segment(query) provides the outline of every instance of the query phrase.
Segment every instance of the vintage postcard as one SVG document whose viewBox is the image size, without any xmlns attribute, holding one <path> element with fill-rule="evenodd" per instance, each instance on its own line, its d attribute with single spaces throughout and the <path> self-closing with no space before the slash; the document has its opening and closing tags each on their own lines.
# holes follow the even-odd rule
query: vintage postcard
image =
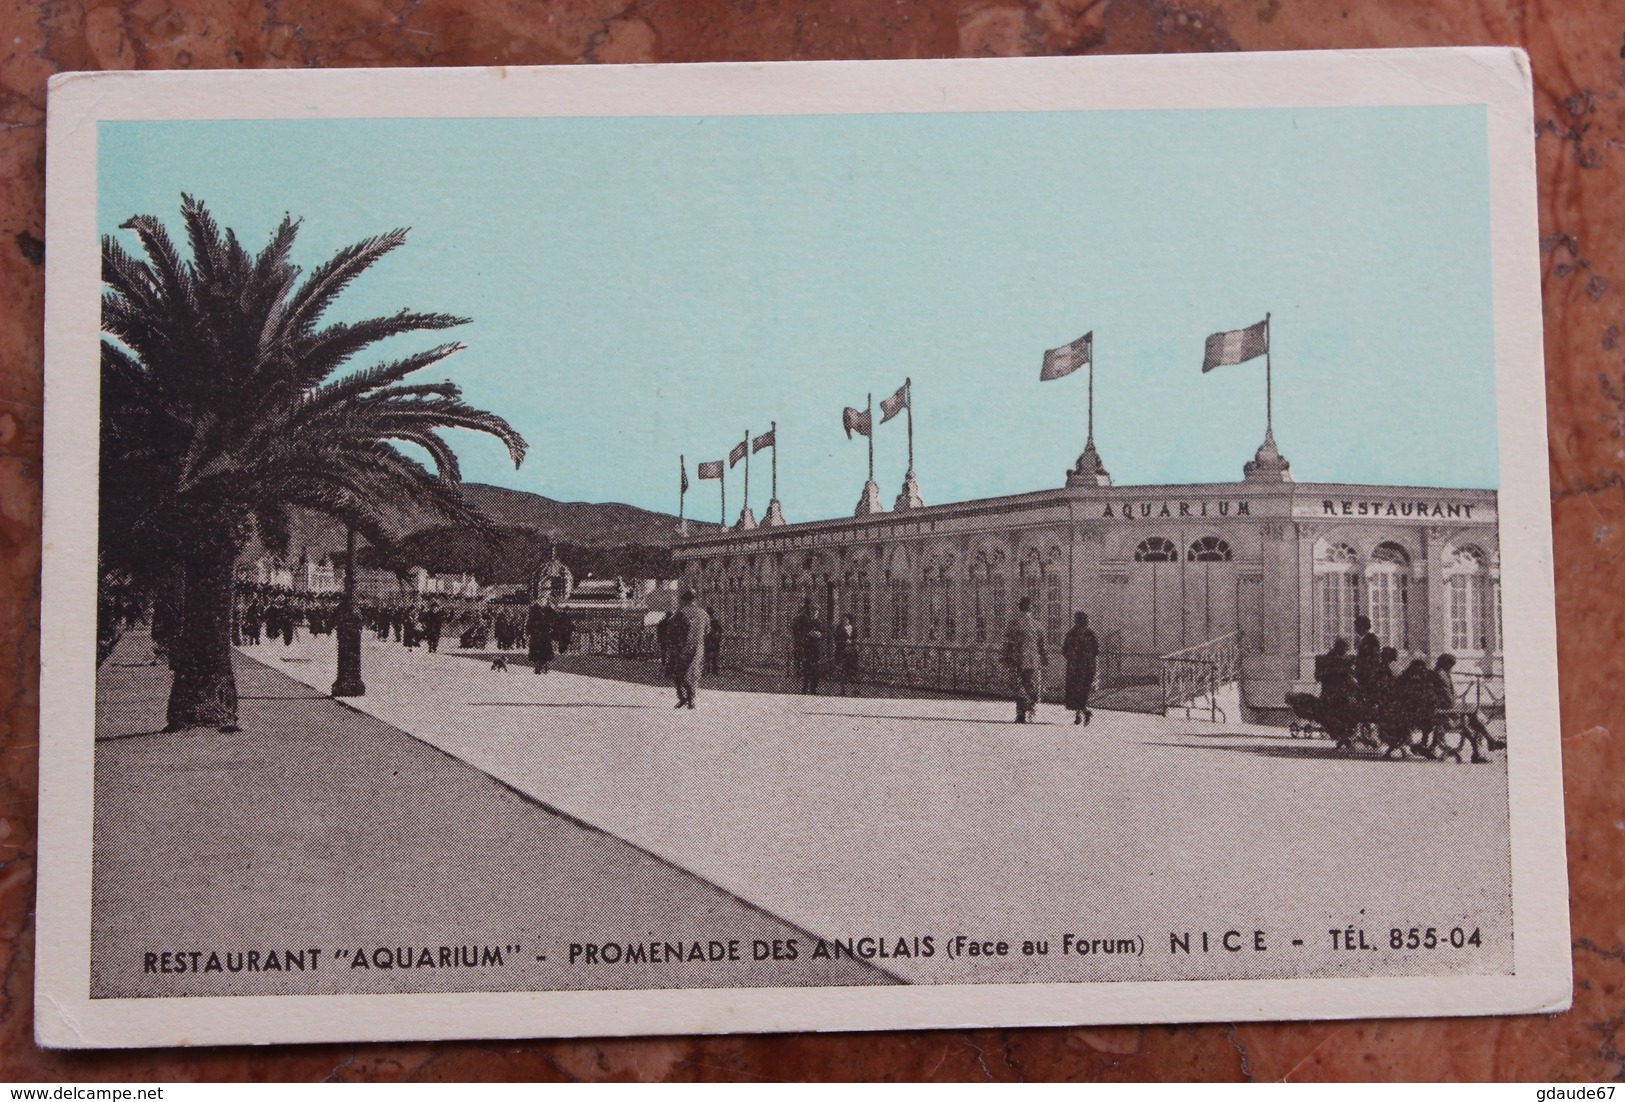
<svg viewBox="0 0 1625 1102">
<path fill-rule="evenodd" d="M 1520 51 L 1475 49 L 1311 54 L 529 69 L 63 75 L 51 83 L 38 1035 L 53 1047 L 1549 1012 L 1570 999 L 1529 70 Z"/>
</svg>

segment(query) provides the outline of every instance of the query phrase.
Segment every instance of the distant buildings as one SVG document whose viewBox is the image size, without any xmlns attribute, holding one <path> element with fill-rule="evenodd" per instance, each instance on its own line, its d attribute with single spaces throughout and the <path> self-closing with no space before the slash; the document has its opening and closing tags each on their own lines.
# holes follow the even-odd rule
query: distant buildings
<svg viewBox="0 0 1625 1102">
<path fill-rule="evenodd" d="M 361 567 L 357 569 L 356 588 L 358 600 L 376 603 L 419 603 L 432 597 L 443 600 L 490 600 L 504 592 L 519 590 L 522 586 L 498 586 L 482 587 L 472 574 L 435 574 L 422 567 L 414 567 L 401 576 L 384 569 Z M 315 596 L 342 594 L 345 580 L 342 552 L 328 552 L 313 560 L 306 551 L 292 565 L 275 556 L 263 555 L 239 563 L 236 571 L 239 583 L 266 587 Z"/>
<path fill-rule="evenodd" d="M 660 595 L 676 583 L 661 584 L 651 580 L 597 579 L 589 577 L 578 582 L 569 567 L 555 557 L 539 567 L 529 582 L 482 585 L 472 573 L 437 574 L 417 565 L 402 575 L 383 569 L 359 567 L 355 587 L 362 602 L 418 604 L 432 598 L 443 601 L 518 602 L 548 598 L 573 611 L 632 611 L 648 608 L 650 599 L 662 607 Z M 313 559 L 306 550 L 291 564 L 278 557 L 264 554 L 239 562 L 237 576 L 240 583 L 311 595 L 337 595 L 343 592 L 345 580 L 342 551 L 327 552 Z"/>
</svg>

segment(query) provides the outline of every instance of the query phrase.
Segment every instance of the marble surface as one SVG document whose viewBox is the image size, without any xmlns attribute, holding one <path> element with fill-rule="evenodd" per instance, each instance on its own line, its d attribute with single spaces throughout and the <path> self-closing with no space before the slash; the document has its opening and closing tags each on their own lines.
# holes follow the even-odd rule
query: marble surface
<svg viewBox="0 0 1625 1102">
<path fill-rule="evenodd" d="M 1625 5 L 1616 0 L 1573 6 L 1542 0 L 838 0 L 802 3 L 774 0 L 565 0 L 13 0 L 0 11 L 0 484 L 0 958 L 0 1080 L 805 1079 L 1625 1079 L 1625 800 L 1615 764 L 1625 748 L 1616 651 L 1625 632 L 1625 308 Z M 78 1054 L 40 1051 L 32 1044 L 33 892 L 36 783 L 45 79 L 75 69 L 600 63 L 1260 50 L 1518 43 L 1530 52 L 1537 84 L 1538 156 L 1567 811 L 1576 992 L 1573 1012 L 1543 1017 L 507 1043 L 410 1044 Z"/>
</svg>

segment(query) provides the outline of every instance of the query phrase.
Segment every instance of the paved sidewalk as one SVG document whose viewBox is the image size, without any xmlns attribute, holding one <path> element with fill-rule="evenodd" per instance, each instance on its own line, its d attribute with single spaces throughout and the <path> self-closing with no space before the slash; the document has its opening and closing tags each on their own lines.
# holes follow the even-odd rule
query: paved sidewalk
<svg viewBox="0 0 1625 1102">
<path fill-rule="evenodd" d="M 1292 740 L 1282 731 L 1109 712 L 1080 729 L 1058 708 L 1041 709 L 1046 723 L 1016 727 L 1004 702 L 883 700 L 701 690 L 698 711 L 674 711 L 669 690 L 561 672 L 492 671 L 488 663 L 368 641 L 364 659 L 368 694 L 353 703 L 549 805 L 643 847 L 806 929 L 828 938 L 935 938 L 936 953 L 885 962 L 895 973 L 922 981 L 1479 972 L 1507 969 L 1511 961 L 1505 766 L 1337 759 L 1327 742 Z M 1385 937 L 1390 926 L 1465 924 L 1483 929 L 1484 945 L 1472 951 L 1424 956 L 1332 953 L 1326 931 L 1356 923 Z M 1043 938 L 1057 946 L 1066 937 L 1144 939 L 1145 957 L 950 958 L 943 949 L 957 934 L 980 940 Z M 1171 933 L 1266 929 L 1273 951 L 1169 956 Z M 300 641 L 291 648 L 260 648 L 262 656 L 305 683 L 325 690 L 333 678 L 333 643 Z"/>
<path fill-rule="evenodd" d="M 127 639 L 99 674 L 91 983 L 94 997 L 750 986 L 888 983 L 892 977 L 859 961 L 754 960 L 752 943 L 806 939 L 805 932 L 630 844 L 547 808 L 466 763 L 248 658 L 236 660 L 242 731 L 161 733 L 169 679 L 168 668 L 143 664 L 151 649 L 143 637 Z M 717 937 L 741 939 L 744 960 L 588 967 L 569 964 L 568 946 L 610 937 L 702 944 L 704 956 Z M 352 965 L 357 950 L 370 955 L 366 969 Z"/>
</svg>

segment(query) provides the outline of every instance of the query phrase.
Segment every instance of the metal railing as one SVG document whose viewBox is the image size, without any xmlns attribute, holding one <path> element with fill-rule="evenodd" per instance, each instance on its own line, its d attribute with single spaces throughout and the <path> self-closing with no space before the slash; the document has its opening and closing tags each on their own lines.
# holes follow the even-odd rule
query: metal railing
<svg viewBox="0 0 1625 1102">
<path fill-rule="evenodd" d="M 1218 691 L 1225 685 L 1239 680 L 1241 675 L 1241 634 L 1239 630 L 1160 656 L 1163 696 L 1163 715 L 1174 708 L 1183 707 L 1187 718 L 1192 718 L 1204 699 L 1208 716 L 1213 722 L 1227 722 L 1227 717 L 1218 703 Z"/>
<path fill-rule="evenodd" d="M 1453 671 L 1453 681 L 1457 688 L 1456 696 L 1461 705 L 1468 706 L 1490 718 L 1503 718 L 1505 714 L 1505 698 L 1506 690 L 1504 676 L 1467 673 Z"/>
<path fill-rule="evenodd" d="M 1103 649 L 1097 661 L 1097 680 L 1091 703 L 1100 708 L 1165 715 L 1182 708 L 1188 718 L 1225 719 L 1217 700 L 1219 689 L 1240 677 L 1241 633 L 1236 632 L 1164 655 Z M 858 644 L 857 684 L 879 691 L 917 690 L 974 697 L 1008 697 L 1013 690 L 1013 676 L 998 646 L 863 642 Z M 574 645 L 580 653 L 636 659 L 658 658 L 657 630 L 642 624 L 641 616 L 596 615 L 578 620 Z M 795 668 L 788 633 L 725 638 L 723 652 L 726 664 L 765 674 L 788 676 Z M 1064 670 L 1056 656 L 1044 680 L 1043 699 L 1053 704 L 1062 702 Z"/>
</svg>

